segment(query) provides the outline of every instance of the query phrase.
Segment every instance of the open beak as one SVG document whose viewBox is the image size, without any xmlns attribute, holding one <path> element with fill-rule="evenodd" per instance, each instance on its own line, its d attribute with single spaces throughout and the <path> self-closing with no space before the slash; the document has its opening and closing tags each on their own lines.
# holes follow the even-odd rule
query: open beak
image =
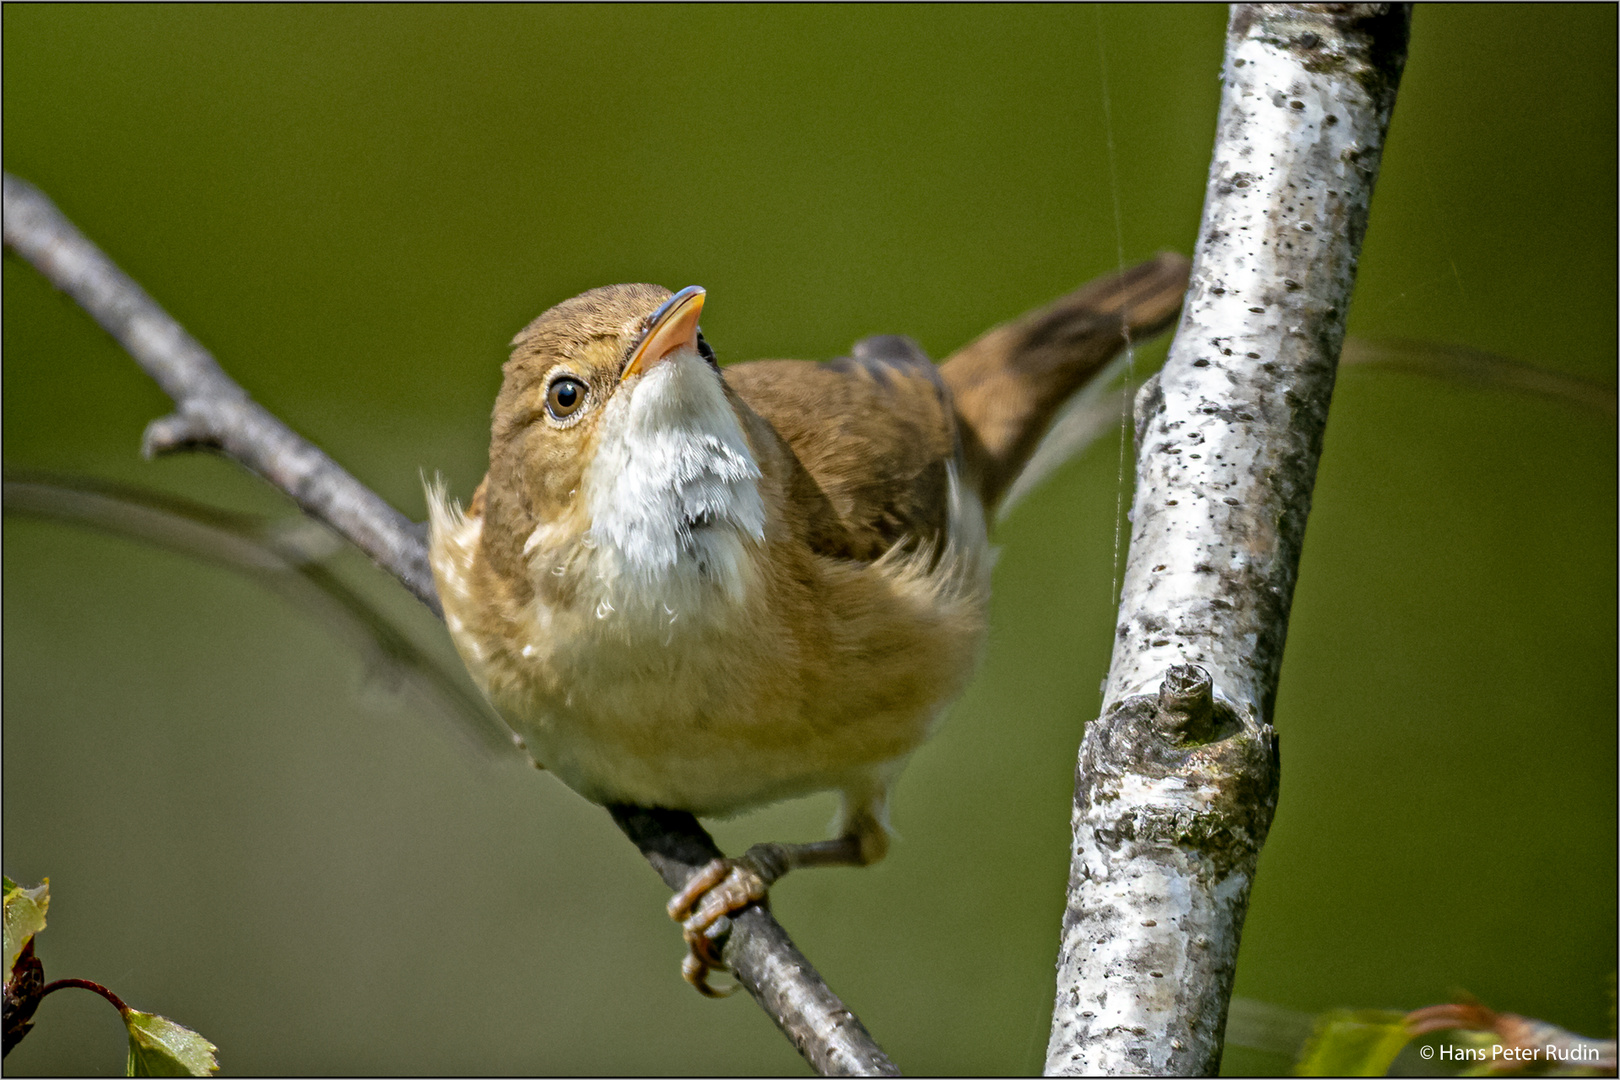
<svg viewBox="0 0 1620 1080">
<path fill-rule="evenodd" d="M 642 373 L 683 347 L 697 351 L 698 320 L 705 300 L 705 290 L 697 286 L 689 286 L 676 293 L 652 315 L 648 331 L 632 356 L 621 377 L 621 381 Z"/>
</svg>

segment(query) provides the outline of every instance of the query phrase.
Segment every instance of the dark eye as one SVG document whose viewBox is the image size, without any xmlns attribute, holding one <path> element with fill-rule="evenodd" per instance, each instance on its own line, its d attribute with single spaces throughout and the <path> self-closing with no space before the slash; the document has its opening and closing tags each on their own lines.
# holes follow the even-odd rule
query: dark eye
<svg viewBox="0 0 1620 1080">
<path fill-rule="evenodd" d="M 549 386 L 546 398 L 547 410 L 554 419 L 563 420 L 569 417 L 579 409 L 585 400 L 588 392 L 585 384 L 577 379 L 566 376 L 555 379 Z"/>
</svg>

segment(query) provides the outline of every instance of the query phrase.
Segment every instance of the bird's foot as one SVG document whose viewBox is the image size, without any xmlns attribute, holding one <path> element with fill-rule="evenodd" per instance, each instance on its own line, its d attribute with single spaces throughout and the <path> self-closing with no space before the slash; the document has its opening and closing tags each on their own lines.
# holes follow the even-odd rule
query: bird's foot
<svg viewBox="0 0 1620 1080">
<path fill-rule="evenodd" d="M 769 887 L 788 869 L 779 845 L 761 844 L 751 848 L 743 857 L 716 859 L 707 864 L 668 902 L 667 909 L 672 919 L 681 923 L 688 951 L 682 965 L 683 978 L 706 997 L 723 997 L 735 992 L 735 986 L 723 990 L 710 986 L 707 980 L 710 971 L 726 969 L 720 950 L 730 926 L 730 916 L 752 904 L 767 901 Z"/>
</svg>

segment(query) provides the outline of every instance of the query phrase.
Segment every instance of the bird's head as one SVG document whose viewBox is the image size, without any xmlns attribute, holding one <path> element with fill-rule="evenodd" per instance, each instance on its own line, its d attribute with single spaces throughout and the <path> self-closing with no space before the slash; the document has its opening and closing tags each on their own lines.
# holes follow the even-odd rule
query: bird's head
<svg viewBox="0 0 1620 1080">
<path fill-rule="evenodd" d="M 659 286 L 639 284 L 598 288 L 555 306 L 517 334 L 494 412 L 483 542 L 486 552 L 515 571 L 563 575 L 582 564 L 611 592 L 703 586 L 706 581 L 741 590 L 744 549 L 764 539 L 764 510 L 758 486 L 760 470 L 709 347 L 698 329 L 705 291 L 693 286 L 673 295 Z"/>
</svg>

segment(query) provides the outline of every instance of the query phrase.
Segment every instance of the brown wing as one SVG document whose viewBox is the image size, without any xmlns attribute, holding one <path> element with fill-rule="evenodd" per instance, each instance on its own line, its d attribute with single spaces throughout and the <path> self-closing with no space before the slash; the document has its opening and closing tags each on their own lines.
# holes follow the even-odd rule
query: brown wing
<svg viewBox="0 0 1620 1080">
<path fill-rule="evenodd" d="M 957 454 L 956 426 L 947 391 L 937 368 L 914 342 L 901 336 L 879 336 L 857 342 L 851 357 L 819 363 L 800 361 L 757 361 L 724 368 L 724 377 L 733 390 L 780 435 L 824 498 L 832 520 L 809 520 L 810 546 L 825 555 L 871 561 L 902 540 L 937 546 L 947 522 L 947 465 Z"/>
<path fill-rule="evenodd" d="M 904 538 L 935 544 L 945 531 L 947 515 L 946 463 L 963 461 L 964 477 L 991 511 L 1024 466 L 1064 402 L 1102 369 L 1129 339 L 1139 340 L 1168 327 L 1179 310 L 1190 267 L 1185 257 L 1167 253 L 1118 275 L 1103 278 L 974 340 L 937 368 L 912 340 L 897 336 L 870 337 L 856 344 L 852 357 L 827 362 L 759 361 L 724 368 L 727 384 L 784 439 L 804 470 L 792 478 L 795 505 L 810 508 L 804 526 L 814 550 L 844 558 L 872 560 Z"/>
</svg>

